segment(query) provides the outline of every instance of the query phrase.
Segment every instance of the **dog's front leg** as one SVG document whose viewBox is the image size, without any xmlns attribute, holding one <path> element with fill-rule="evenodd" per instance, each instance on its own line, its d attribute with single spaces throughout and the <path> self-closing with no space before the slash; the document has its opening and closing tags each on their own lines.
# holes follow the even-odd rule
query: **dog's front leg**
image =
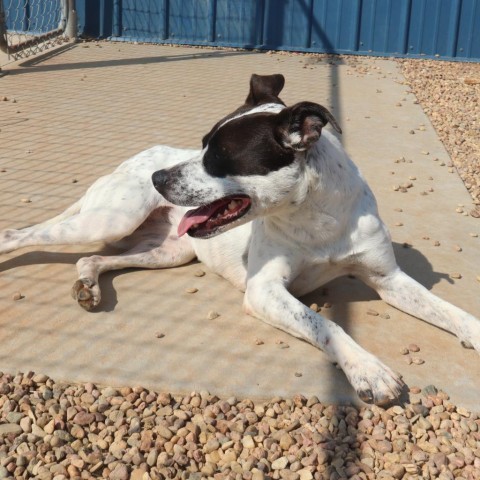
<svg viewBox="0 0 480 480">
<path fill-rule="evenodd" d="M 401 310 L 456 335 L 464 346 L 468 348 L 473 348 L 480 353 L 480 320 L 466 312 L 436 296 L 402 271 L 398 267 L 387 274 L 380 275 L 374 274 L 369 270 L 367 275 L 362 276 L 366 283 L 375 288 L 383 300 Z"/>
<path fill-rule="evenodd" d="M 360 398 L 365 402 L 380 405 L 388 404 L 400 396 L 404 384 L 400 377 L 371 354 L 358 345 L 343 329 L 333 322 L 312 311 L 290 294 L 284 284 L 280 281 L 259 274 L 248 281 L 244 303 L 245 311 L 273 326 L 305 340 L 324 351 L 328 355 L 332 362 L 336 362 L 342 369 Z"/>
</svg>

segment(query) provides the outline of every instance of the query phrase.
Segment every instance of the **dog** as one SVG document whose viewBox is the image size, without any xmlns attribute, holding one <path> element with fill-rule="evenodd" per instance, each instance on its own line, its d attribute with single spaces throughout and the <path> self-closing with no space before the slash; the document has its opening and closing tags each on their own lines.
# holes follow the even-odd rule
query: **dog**
<svg viewBox="0 0 480 480">
<path fill-rule="evenodd" d="M 371 287 L 390 305 L 456 335 L 464 346 L 480 351 L 480 320 L 435 296 L 399 269 L 396 262 L 389 233 L 379 216 L 375 196 L 335 135 L 323 129 L 328 123 L 340 134 L 341 130 L 332 114 L 324 106 L 304 101 L 288 107 L 279 97 L 285 81 L 281 74 L 262 76 L 253 74 L 250 81 L 250 89 L 244 105 L 218 122 L 204 138 L 202 150 L 175 149 L 165 146 L 153 147 L 124 162 L 112 173 L 98 179 L 82 198 L 57 217 L 34 226 L 0 232 L 0 254 L 26 246 L 102 242 L 122 248 L 125 252 L 116 256 L 91 256 L 77 261 L 78 279 L 72 287 L 72 295 L 81 307 L 90 311 L 100 303 L 99 275 L 105 271 L 133 267 L 157 269 L 183 265 L 196 258 L 244 292 L 244 308 L 246 312 L 323 350 L 343 371 L 363 402 L 385 405 L 398 399 L 405 387 L 402 378 L 355 342 L 342 328 L 304 305 L 297 298 L 342 275 L 353 274 Z"/>
</svg>

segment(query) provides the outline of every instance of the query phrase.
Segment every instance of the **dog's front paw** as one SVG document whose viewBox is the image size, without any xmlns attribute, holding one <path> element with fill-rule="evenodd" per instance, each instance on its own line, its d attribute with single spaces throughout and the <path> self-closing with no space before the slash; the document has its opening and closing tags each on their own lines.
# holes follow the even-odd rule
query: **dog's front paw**
<svg viewBox="0 0 480 480">
<path fill-rule="evenodd" d="M 399 399 L 405 386 L 405 384 L 399 375 L 398 375 L 372 355 L 368 358 L 362 358 L 358 359 L 358 363 L 345 365 L 344 371 L 353 387 L 362 401 L 380 406 L 384 406 L 392 403 Z"/>
<path fill-rule="evenodd" d="M 75 282 L 72 288 L 72 296 L 77 302 L 81 307 L 88 311 L 92 310 L 99 304 L 100 300 L 100 290 L 97 284 L 87 278 L 82 278 Z"/>
</svg>

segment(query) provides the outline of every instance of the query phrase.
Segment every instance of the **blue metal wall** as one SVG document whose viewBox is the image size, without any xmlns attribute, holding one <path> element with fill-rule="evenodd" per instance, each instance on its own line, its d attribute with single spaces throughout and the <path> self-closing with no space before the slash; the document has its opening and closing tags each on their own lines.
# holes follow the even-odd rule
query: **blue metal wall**
<svg viewBox="0 0 480 480">
<path fill-rule="evenodd" d="M 58 0 L 0 0 L 4 1 L 6 26 L 8 30 L 20 32 L 28 32 L 34 34 L 48 32 L 58 28 L 61 15 Z"/>
<path fill-rule="evenodd" d="M 415 57 L 421 56 L 480 61 L 480 0 L 77 0 L 81 26 L 85 34 L 114 38 L 118 40 L 227 46 L 317 52 L 350 53 Z"/>
</svg>

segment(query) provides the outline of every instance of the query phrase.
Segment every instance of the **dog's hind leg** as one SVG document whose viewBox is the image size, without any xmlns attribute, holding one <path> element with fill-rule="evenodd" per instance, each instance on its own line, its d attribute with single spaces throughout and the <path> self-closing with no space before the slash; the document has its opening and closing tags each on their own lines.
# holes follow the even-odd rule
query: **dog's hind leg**
<svg viewBox="0 0 480 480">
<path fill-rule="evenodd" d="M 18 230 L 5 230 L 0 233 L 0 253 L 6 253 L 27 246 L 37 246 L 60 245 L 83 244 L 99 242 L 109 243 L 114 242 L 130 234 L 145 220 L 145 216 L 132 216 L 121 211 L 113 212 L 104 210 L 97 212 L 82 212 L 61 220 L 56 223 L 50 222 Z"/>
<path fill-rule="evenodd" d="M 167 203 L 155 190 L 149 179 L 142 178 L 130 172 L 115 172 L 98 179 L 90 186 L 84 196 L 77 202 L 61 214 L 51 219 L 36 225 L 17 230 L 11 229 L 0 232 L 0 253 L 4 253 L 28 246 L 38 246 L 93 243 L 100 241 L 106 243 L 114 242 L 130 234 L 138 228 L 154 209 Z"/>
<path fill-rule="evenodd" d="M 102 298 L 98 281 L 101 274 L 107 271 L 134 267 L 146 269 L 155 269 L 179 266 L 187 263 L 195 258 L 195 253 L 188 236 L 179 238 L 174 234 L 166 236 L 164 240 L 160 239 L 148 239 L 137 245 L 130 250 L 122 254 L 114 256 L 103 256 L 97 255 L 81 258 L 77 263 L 78 279 L 72 287 L 72 295 L 81 307 L 87 310 L 91 310 L 97 306 Z"/>
<path fill-rule="evenodd" d="M 81 209 L 83 203 L 84 197 L 82 197 L 72 205 L 68 207 L 61 213 L 53 217 L 35 225 L 29 226 L 22 229 L 24 231 L 38 229 L 63 221 L 79 213 Z"/>
<path fill-rule="evenodd" d="M 64 221 L 79 213 L 83 202 L 83 197 L 70 206 L 61 213 L 40 223 L 20 229 L 7 229 L 0 232 L 0 253 L 5 253 L 21 248 L 22 239 L 30 236 L 36 231 L 40 231 L 48 226 Z"/>
<path fill-rule="evenodd" d="M 474 348 L 480 353 L 480 321 L 468 313 L 436 296 L 397 267 L 387 274 L 368 274 L 363 276 L 364 281 L 377 291 L 383 300 L 400 310 L 456 335 L 465 347 Z"/>
</svg>

